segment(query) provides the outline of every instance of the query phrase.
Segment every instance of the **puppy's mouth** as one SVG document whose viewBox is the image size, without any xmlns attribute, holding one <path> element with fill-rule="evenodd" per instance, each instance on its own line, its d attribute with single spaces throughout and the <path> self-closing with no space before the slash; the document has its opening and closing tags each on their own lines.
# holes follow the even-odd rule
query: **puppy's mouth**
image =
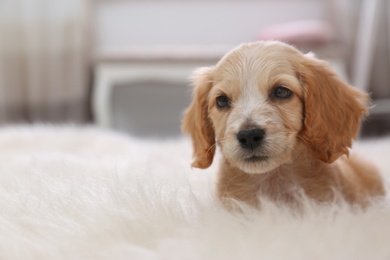
<svg viewBox="0 0 390 260">
<path fill-rule="evenodd" d="M 249 157 L 244 159 L 244 161 L 249 162 L 261 162 L 266 161 L 270 158 L 267 156 L 263 156 L 253 155 Z"/>
</svg>

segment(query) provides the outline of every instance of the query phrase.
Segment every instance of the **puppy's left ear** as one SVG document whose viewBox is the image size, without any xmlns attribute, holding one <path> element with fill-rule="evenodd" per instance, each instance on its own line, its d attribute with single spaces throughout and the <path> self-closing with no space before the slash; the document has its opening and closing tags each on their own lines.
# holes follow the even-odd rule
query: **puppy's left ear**
<svg viewBox="0 0 390 260">
<path fill-rule="evenodd" d="M 182 124 L 182 130 L 190 134 L 192 139 L 194 152 L 194 161 L 192 164 L 193 167 L 201 168 L 203 169 L 209 167 L 212 163 L 215 152 L 215 136 L 212 124 L 209 118 L 208 105 L 208 95 L 213 85 L 212 68 L 201 68 L 194 72 L 194 83 L 193 98 L 192 102 L 185 112 Z"/>
<path fill-rule="evenodd" d="M 357 135 L 359 130 L 362 117 L 368 112 L 367 105 L 369 102 L 369 98 L 367 94 L 362 92 L 342 81 L 330 67 L 327 63 L 310 56 L 305 56 L 304 62 L 300 63 L 298 70 L 304 87 L 304 127 L 298 136 L 309 146 L 316 157 L 325 162 L 331 163 L 343 154 L 349 154 L 348 147 L 351 147 L 352 141 Z"/>
</svg>

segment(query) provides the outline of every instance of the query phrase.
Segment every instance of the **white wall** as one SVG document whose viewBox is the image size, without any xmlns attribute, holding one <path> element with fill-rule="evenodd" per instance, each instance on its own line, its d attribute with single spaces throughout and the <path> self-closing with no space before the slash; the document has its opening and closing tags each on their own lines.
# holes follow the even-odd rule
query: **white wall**
<svg viewBox="0 0 390 260">
<path fill-rule="evenodd" d="M 298 0 L 294 1 L 282 0 L 236 1 L 224 1 L 218 0 L 208 1 L 107 1 L 99 0 L 95 11 L 95 43 L 97 48 L 133 45 L 154 45 L 158 44 L 179 45 L 205 45 L 214 44 L 235 45 L 242 42 L 255 40 L 258 33 L 265 27 L 271 24 L 285 22 L 300 19 L 314 19 L 323 18 L 325 11 L 323 5 L 325 1 L 317 0 Z"/>
</svg>

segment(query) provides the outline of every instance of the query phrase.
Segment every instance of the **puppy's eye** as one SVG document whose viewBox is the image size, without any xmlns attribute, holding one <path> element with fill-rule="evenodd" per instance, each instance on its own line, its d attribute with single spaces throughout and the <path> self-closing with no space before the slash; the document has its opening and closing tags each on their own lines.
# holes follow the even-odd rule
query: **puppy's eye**
<svg viewBox="0 0 390 260">
<path fill-rule="evenodd" d="M 292 92 L 288 89 L 284 87 L 280 86 L 274 87 L 272 95 L 274 98 L 285 99 L 289 98 L 292 94 Z"/>
<path fill-rule="evenodd" d="M 228 97 L 224 96 L 218 96 L 216 99 L 216 103 L 218 108 L 226 108 L 230 107 L 230 99 L 229 101 Z"/>
</svg>

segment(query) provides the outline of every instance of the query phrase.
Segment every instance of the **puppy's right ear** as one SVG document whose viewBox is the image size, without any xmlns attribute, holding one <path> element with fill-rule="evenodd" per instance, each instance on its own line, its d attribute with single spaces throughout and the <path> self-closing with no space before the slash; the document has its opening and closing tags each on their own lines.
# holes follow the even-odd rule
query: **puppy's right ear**
<svg viewBox="0 0 390 260">
<path fill-rule="evenodd" d="M 212 163 L 215 152 L 215 136 L 212 124 L 208 116 L 208 95 L 213 85 L 212 68 L 201 68 L 194 72 L 194 83 L 193 98 L 192 102 L 185 112 L 182 124 L 182 131 L 190 134 L 193 143 L 194 155 L 194 161 L 192 164 L 193 167 L 201 168 L 203 169 L 209 167 Z"/>
</svg>

